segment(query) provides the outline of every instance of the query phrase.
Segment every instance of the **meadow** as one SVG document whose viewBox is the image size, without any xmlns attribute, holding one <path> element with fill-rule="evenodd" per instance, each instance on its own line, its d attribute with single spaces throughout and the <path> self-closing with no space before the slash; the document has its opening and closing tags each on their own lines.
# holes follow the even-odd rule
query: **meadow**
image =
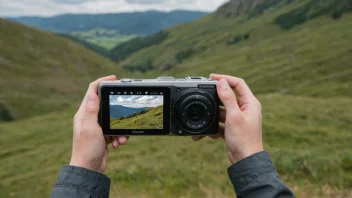
<svg viewBox="0 0 352 198">
<path fill-rule="evenodd" d="M 68 34 L 79 38 L 101 47 L 107 50 L 110 50 L 122 43 L 132 39 L 136 37 L 136 35 L 126 35 L 120 34 L 118 30 L 109 30 L 100 28 L 91 30 L 87 31 L 71 32 Z"/>
<path fill-rule="evenodd" d="M 352 138 L 351 130 L 352 110 L 352 101 L 347 98 L 312 99 L 308 97 L 288 96 L 278 94 L 258 95 L 263 107 L 263 130 L 265 149 L 270 152 L 278 171 L 283 179 L 295 192 L 297 197 L 351 197 L 352 179 L 352 150 L 351 146 Z M 233 187 L 228 179 L 226 170 L 230 165 L 226 155 L 225 144 L 223 140 L 218 141 L 207 139 L 200 142 L 194 142 L 188 137 L 131 137 L 127 145 L 121 147 L 116 151 L 111 149 L 109 155 L 109 163 L 106 173 L 112 180 L 111 197 L 213 197 L 234 197 Z M 68 163 L 70 159 L 72 136 L 72 119 L 78 104 L 64 110 L 11 123 L 0 123 L 0 130 L 2 135 L 0 140 L 1 148 L 0 156 L 3 163 L 0 172 L 0 197 L 48 197 L 54 184 L 61 166 Z"/>
</svg>

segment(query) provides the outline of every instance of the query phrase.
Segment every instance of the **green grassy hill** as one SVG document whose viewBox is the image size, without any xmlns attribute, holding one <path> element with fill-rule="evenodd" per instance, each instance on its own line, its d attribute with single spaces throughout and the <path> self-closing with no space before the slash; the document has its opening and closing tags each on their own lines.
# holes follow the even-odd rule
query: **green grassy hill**
<svg viewBox="0 0 352 198">
<path fill-rule="evenodd" d="M 163 129 L 163 106 L 161 106 L 154 108 L 150 108 L 129 116 L 126 118 L 122 118 L 118 119 L 110 118 L 110 125 L 112 129 Z"/>
<path fill-rule="evenodd" d="M 0 112 L 7 110 L 13 119 L 20 119 L 46 113 L 64 108 L 70 105 L 79 103 L 85 90 L 87 89 L 89 82 L 100 76 L 115 74 L 122 76 L 126 74 L 120 66 L 107 60 L 93 52 L 88 50 L 82 46 L 53 34 L 37 30 L 5 20 L 0 19 L 0 91 Z"/>
<path fill-rule="evenodd" d="M 212 72 L 225 73 L 242 77 L 251 85 L 256 93 L 270 93 L 277 92 L 295 95 L 324 96 L 328 97 L 343 96 L 352 96 L 351 88 L 352 60 L 352 12 L 342 11 L 340 18 L 334 19 L 330 10 L 326 11 L 318 6 L 322 1 L 316 2 L 315 6 L 309 6 L 313 1 L 295 1 L 285 6 L 273 7 L 267 10 L 261 15 L 252 16 L 246 15 L 224 17 L 219 15 L 220 9 L 217 13 L 210 15 L 195 22 L 176 26 L 168 30 L 168 37 L 161 42 L 130 54 L 121 62 L 125 67 L 143 71 L 149 68 L 151 74 L 156 70 L 161 71 L 163 75 L 175 75 L 179 76 L 192 75 L 207 75 Z M 300 16 L 293 14 L 305 8 L 307 12 L 303 15 L 310 20 L 300 21 L 290 29 L 283 28 L 277 19 L 288 17 L 293 21 Z M 347 7 L 344 2 L 352 4 L 350 1 L 340 0 L 332 2 Z M 320 9 L 321 13 L 313 16 L 309 13 Z"/>
</svg>

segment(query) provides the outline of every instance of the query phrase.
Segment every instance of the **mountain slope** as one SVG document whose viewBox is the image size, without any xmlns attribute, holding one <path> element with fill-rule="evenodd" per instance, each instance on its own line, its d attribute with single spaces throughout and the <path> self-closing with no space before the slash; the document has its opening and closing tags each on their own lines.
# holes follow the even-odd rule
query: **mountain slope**
<svg viewBox="0 0 352 198">
<path fill-rule="evenodd" d="M 10 113 L 10 116 L 15 119 L 19 119 L 60 109 L 69 105 L 76 104 L 80 101 L 86 88 L 88 87 L 89 82 L 101 76 L 113 74 L 117 74 L 122 75 L 126 74 L 120 66 L 109 61 L 82 46 L 53 34 L 37 30 L 5 20 L 0 19 L 0 91 L 0 102 L 3 109 Z"/>
<path fill-rule="evenodd" d="M 324 1 L 295 1 L 284 6 L 273 7 L 262 14 L 249 19 L 248 14 L 230 17 L 221 17 L 216 13 L 195 22 L 176 26 L 167 30 L 168 37 L 158 44 L 141 49 L 131 54 L 121 62 L 125 67 L 143 71 L 149 70 L 146 75 L 151 74 L 156 70 L 161 71 L 163 75 L 175 75 L 179 76 L 196 75 L 207 75 L 212 72 L 225 73 L 242 77 L 248 82 L 256 93 L 266 93 L 277 92 L 296 95 L 323 96 L 345 96 L 352 97 L 351 87 L 352 81 L 350 77 L 352 70 L 350 63 L 352 59 L 352 14 L 347 10 L 342 11 L 340 18 L 336 19 L 328 12 L 319 16 L 311 18 L 304 23 L 300 21 L 289 29 L 283 28 L 276 20 L 281 17 L 305 7 L 310 3 Z M 339 0 L 332 5 L 348 5 L 351 1 Z M 317 7 L 324 11 L 325 7 L 316 6 L 308 8 L 316 11 Z M 141 70 L 141 66 L 145 66 L 144 70 Z"/>
<path fill-rule="evenodd" d="M 28 17 L 10 18 L 11 20 L 25 24 L 45 30 L 59 32 L 87 31 L 98 28 L 110 30 L 119 30 L 121 34 L 145 35 L 155 33 L 164 29 L 180 23 L 189 22 L 204 16 L 208 13 L 193 11 L 181 11 L 165 12 L 149 11 L 147 12 L 124 13 L 114 14 L 68 14 L 45 18 L 39 17 Z"/>
<path fill-rule="evenodd" d="M 138 112 L 139 113 L 132 114 L 122 119 L 110 118 L 110 125 L 112 129 L 163 129 L 163 106 L 157 106 L 159 107 L 151 108 L 147 108 L 142 111 Z"/>
<path fill-rule="evenodd" d="M 110 117 L 115 118 L 119 118 L 131 115 L 141 111 L 147 108 L 131 108 L 120 105 L 110 105 Z"/>
</svg>

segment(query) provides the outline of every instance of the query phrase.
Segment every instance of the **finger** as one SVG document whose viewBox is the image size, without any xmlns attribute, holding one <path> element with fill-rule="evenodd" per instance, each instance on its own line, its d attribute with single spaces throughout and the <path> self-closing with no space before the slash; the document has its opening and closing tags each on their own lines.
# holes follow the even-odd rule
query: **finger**
<svg viewBox="0 0 352 198">
<path fill-rule="evenodd" d="M 219 139 L 221 136 L 221 134 L 217 133 L 217 134 L 213 136 L 208 136 L 212 139 Z"/>
<path fill-rule="evenodd" d="M 122 145 L 126 144 L 128 139 L 126 138 L 128 137 L 121 136 L 123 137 L 118 137 L 118 141 L 120 145 Z"/>
<path fill-rule="evenodd" d="M 90 84 L 88 88 L 87 92 L 83 100 L 79 109 L 80 112 L 85 106 L 87 102 L 88 93 L 93 93 L 97 94 L 98 90 L 98 86 L 100 82 L 105 81 L 107 81 L 116 80 L 116 76 L 112 75 L 111 76 L 107 76 L 107 77 L 100 78 L 97 80 L 91 83 Z"/>
<path fill-rule="evenodd" d="M 224 108 L 220 108 L 220 112 L 219 121 L 224 123 L 226 119 L 226 109 Z"/>
<path fill-rule="evenodd" d="M 220 123 L 218 131 L 218 134 L 222 135 L 220 137 L 224 139 L 225 139 L 225 125 L 222 123 Z"/>
<path fill-rule="evenodd" d="M 119 146 L 120 145 L 118 139 L 117 138 L 113 138 L 112 147 L 115 149 L 117 149 Z"/>
<path fill-rule="evenodd" d="M 206 137 L 204 136 L 194 136 L 191 138 L 195 141 L 198 141 Z"/>
<path fill-rule="evenodd" d="M 240 110 L 240 109 L 237 103 L 236 97 L 232 89 L 228 83 L 228 81 L 224 79 L 220 79 L 217 85 L 217 91 L 220 99 L 224 105 L 226 109 L 227 113 L 239 112 Z"/>
<path fill-rule="evenodd" d="M 106 136 L 104 137 L 106 145 L 108 145 L 112 143 L 112 137 L 108 136 Z"/>
<path fill-rule="evenodd" d="M 100 108 L 99 104 L 100 102 L 97 93 L 98 86 L 100 82 L 107 80 L 112 80 L 116 79 L 116 76 L 110 76 L 102 78 L 101 78 L 95 81 L 90 84 L 87 92 L 80 107 L 78 114 L 82 116 L 88 122 L 97 122 L 98 120 L 98 113 Z"/>
<path fill-rule="evenodd" d="M 250 97 L 254 97 L 253 93 L 252 92 L 248 86 L 243 79 L 226 75 L 211 74 L 210 77 L 215 80 L 226 79 L 230 85 L 230 86 L 234 88 L 239 97 L 243 97 L 246 96 Z"/>
</svg>

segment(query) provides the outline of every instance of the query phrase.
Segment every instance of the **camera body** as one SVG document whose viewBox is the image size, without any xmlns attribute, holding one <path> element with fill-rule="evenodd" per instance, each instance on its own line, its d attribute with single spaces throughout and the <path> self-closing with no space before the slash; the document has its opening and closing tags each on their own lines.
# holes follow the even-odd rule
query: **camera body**
<svg viewBox="0 0 352 198">
<path fill-rule="evenodd" d="M 165 136 L 169 135 L 180 136 L 204 136 L 217 134 L 219 125 L 219 107 L 220 103 L 216 88 L 217 81 L 201 77 L 173 78 L 175 77 L 160 77 L 156 79 L 122 79 L 118 81 L 104 81 L 99 84 L 100 110 L 99 117 L 99 121 L 105 136 Z"/>
</svg>

